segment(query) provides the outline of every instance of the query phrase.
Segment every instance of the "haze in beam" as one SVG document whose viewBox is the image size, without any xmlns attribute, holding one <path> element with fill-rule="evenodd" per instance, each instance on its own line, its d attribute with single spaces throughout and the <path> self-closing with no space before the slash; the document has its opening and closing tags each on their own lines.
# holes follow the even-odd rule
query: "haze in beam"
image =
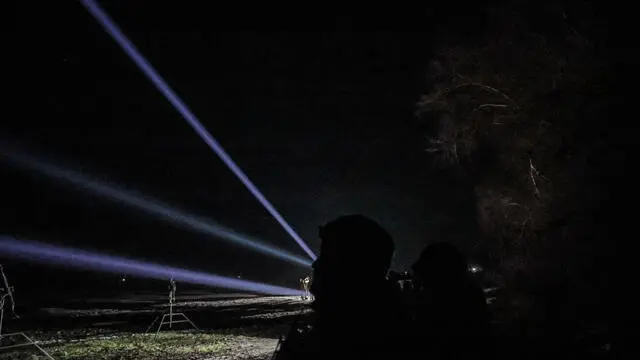
<svg viewBox="0 0 640 360">
<path fill-rule="evenodd" d="M 188 283 L 242 291 L 252 293 L 279 295 L 300 296 L 303 292 L 299 290 L 261 283 L 225 277 L 217 275 L 131 259 L 127 258 L 101 254 L 67 247 L 56 246 L 39 242 L 20 240 L 5 236 L 0 236 L 0 254 L 8 255 L 15 259 L 20 259 L 30 262 L 101 272 L 121 274 L 125 273 L 145 278 L 163 280 L 173 279 Z"/>
<path fill-rule="evenodd" d="M 313 252 L 289 224 L 251 181 L 219 143 L 208 131 L 194 114 L 132 43 L 104 10 L 93 0 L 81 0 L 82 4 L 104 29 L 119 45 L 124 51 L 154 85 L 176 109 L 203 140 L 219 157 L 263 206 L 278 222 L 283 228 L 314 261 L 317 256 Z"/>
<path fill-rule="evenodd" d="M 50 178 L 68 183 L 81 190 L 101 197 L 145 212 L 158 218 L 168 221 L 185 229 L 209 235 L 226 242 L 304 267 L 310 267 L 312 263 L 309 259 L 284 251 L 273 246 L 239 233 L 208 219 L 203 218 L 175 208 L 156 199 L 100 182 L 73 170 L 56 165 L 51 162 L 45 162 L 23 153 L 0 146 L 0 155 L 13 164 L 26 169 L 37 172 Z"/>
</svg>

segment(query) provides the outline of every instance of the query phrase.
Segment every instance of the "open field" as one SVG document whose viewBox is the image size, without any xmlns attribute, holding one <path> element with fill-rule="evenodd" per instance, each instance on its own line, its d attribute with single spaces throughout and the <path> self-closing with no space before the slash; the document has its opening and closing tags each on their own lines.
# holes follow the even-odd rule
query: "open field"
<svg viewBox="0 0 640 360">
<path fill-rule="evenodd" d="M 176 324 L 170 330 L 165 326 L 159 334 L 155 335 L 158 323 L 146 334 L 147 329 L 156 317 L 168 311 L 165 296 L 158 294 L 129 294 L 115 298 L 71 300 L 56 306 L 42 308 L 17 320 L 8 321 L 4 332 L 23 331 L 56 359 L 187 359 L 191 360 L 210 359 L 269 359 L 275 348 L 279 336 L 285 334 L 294 318 L 309 316 L 311 312 L 307 303 L 296 297 L 269 297 L 225 294 L 186 293 L 178 298 L 173 312 L 184 313 L 199 327 L 200 331 L 190 330 L 187 323 Z M 0 359 L 45 359 L 33 345 L 0 352 Z M 2 346 L 19 344 L 25 341 L 19 336 L 2 338 Z"/>
</svg>

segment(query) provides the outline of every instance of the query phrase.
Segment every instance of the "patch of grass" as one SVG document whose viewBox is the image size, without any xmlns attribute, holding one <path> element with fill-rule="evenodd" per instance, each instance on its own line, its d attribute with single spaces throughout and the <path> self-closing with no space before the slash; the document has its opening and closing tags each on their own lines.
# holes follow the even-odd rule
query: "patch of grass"
<svg viewBox="0 0 640 360">
<path fill-rule="evenodd" d="M 79 360 L 84 359 L 106 360 L 117 359 L 137 359 L 141 360 L 165 358 L 170 359 L 197 359 L 208 355 L 224 353 L 230 349 L 229 341 L 230 337 L 225 335 L 205 333 L 184 333 L 169 332 L 156 335 L 148 334 L 137 334 L 123 335 L 106 338 L 95 338 L 73 343 L 61 344 L 50 347 L 48 351 L 57 359 Z"/>
</svg>

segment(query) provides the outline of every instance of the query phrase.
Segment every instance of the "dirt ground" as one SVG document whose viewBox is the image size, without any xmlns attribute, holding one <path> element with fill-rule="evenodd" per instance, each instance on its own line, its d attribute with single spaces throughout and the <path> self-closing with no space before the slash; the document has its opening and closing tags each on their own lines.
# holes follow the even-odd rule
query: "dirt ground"
<svg viewBox="0 0 640 360">
<path fill-rule="evenodd" d="M 295 318 L 303 318 L 311 315 L 309 304 L 297 297 L 274 297 L 225 294 L 186 293 L 178 296 L 173 312 L 185 314 L 199 330 L 193 330 L 188 322 L 173 324 L 172 330 L 166 325 L 156 334 L 160 320 L 150 327 L 155 318 L 169 312 L 165 297 L 160 294 L 129 294 L 116 298 L 94 299 L 76 299 L 49 307 L 43 307 L 24 315 L 20 319 L 7 321 L 3 333 L 23 332 L 55 359 L 94 359 L 98 360 L 117 359 L 135 359 L 139 360 L 156 359 L 198 360 L 211 359 L 269 359 L 274 351 L 279 337 L 285 334 Z M 48 359 L 34 346 L 21 346 L 0 351 L 0 359 Z M 28 341 L 22 335 L 2 336 L 1 346 L 24 345 Z"/>
<path fill-rule="evenodd" d="M 286 334 L 294 320 L 309 321 L 312 314 L 310 303 L 295 297 L 250 296 L 238 294 L 215 294 L 194 291 L 179 293 L 174 312 L 185 314 L 200 330 L 194 331 L 187 322 L 175 324 L 173 329 L 164 329 L 155 335 L 159 321 L 150 327 L 154 320 L 169 311 L 166 294 L 133 293 L 106 298 L 80 297 L 76 299 L 48 303 L 44 306 L 33 307 L 28 311 L 22 311 L 20 319 L 6 319 L 1 333 L 22 332 L 39 345 L 55 359 L 80 360 L 189 360 L 238 359 L 247 360 L 270 359 L 276 347 L 279 337 Z M 515 327 L 504 326 L 509 321 L 494 323 L 495 343 L 500 345 L 498 358 L 547 358 L 548 353 L 557 354 L 557 344 L 563 344 L 567 354 L 579 355 L 570 358 L 608 358 L 613 351 L 612 341 L 607 330 L 592 329 L 594 333 L 576 332 L 560 341 L 522 332 L 519 323 L 513 323 Z M 46 359 L 35 346 L 23 346 L 18 348 L 0 349 L 0 359 Z M 0 341 L 2 347 L 24 344 L 26 339 L 20 335 L 3 337 Z M 501 308 L 493 306 L 494 317 L 500 318 Z M 501 303 L 490 296 L 489 303 Z"/>
</svg>

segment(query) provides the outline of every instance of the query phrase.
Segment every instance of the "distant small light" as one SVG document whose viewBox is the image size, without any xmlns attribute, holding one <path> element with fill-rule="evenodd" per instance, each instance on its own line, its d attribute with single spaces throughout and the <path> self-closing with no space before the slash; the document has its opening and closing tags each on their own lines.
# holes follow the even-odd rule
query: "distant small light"
<svg viewBox="0 0 640 360">
<path fill-rule="evenodd" d="M 482 269 L 481 267 L 474 265 L 469 268 L 469 271 L 473 273 L 477 273 L 481 271 Z"/>
<path fill-rule="evenodd" d="M 126 278 L 121 278 L 121 282 L 123 283 L 126 282 Z"/>
</svg>

